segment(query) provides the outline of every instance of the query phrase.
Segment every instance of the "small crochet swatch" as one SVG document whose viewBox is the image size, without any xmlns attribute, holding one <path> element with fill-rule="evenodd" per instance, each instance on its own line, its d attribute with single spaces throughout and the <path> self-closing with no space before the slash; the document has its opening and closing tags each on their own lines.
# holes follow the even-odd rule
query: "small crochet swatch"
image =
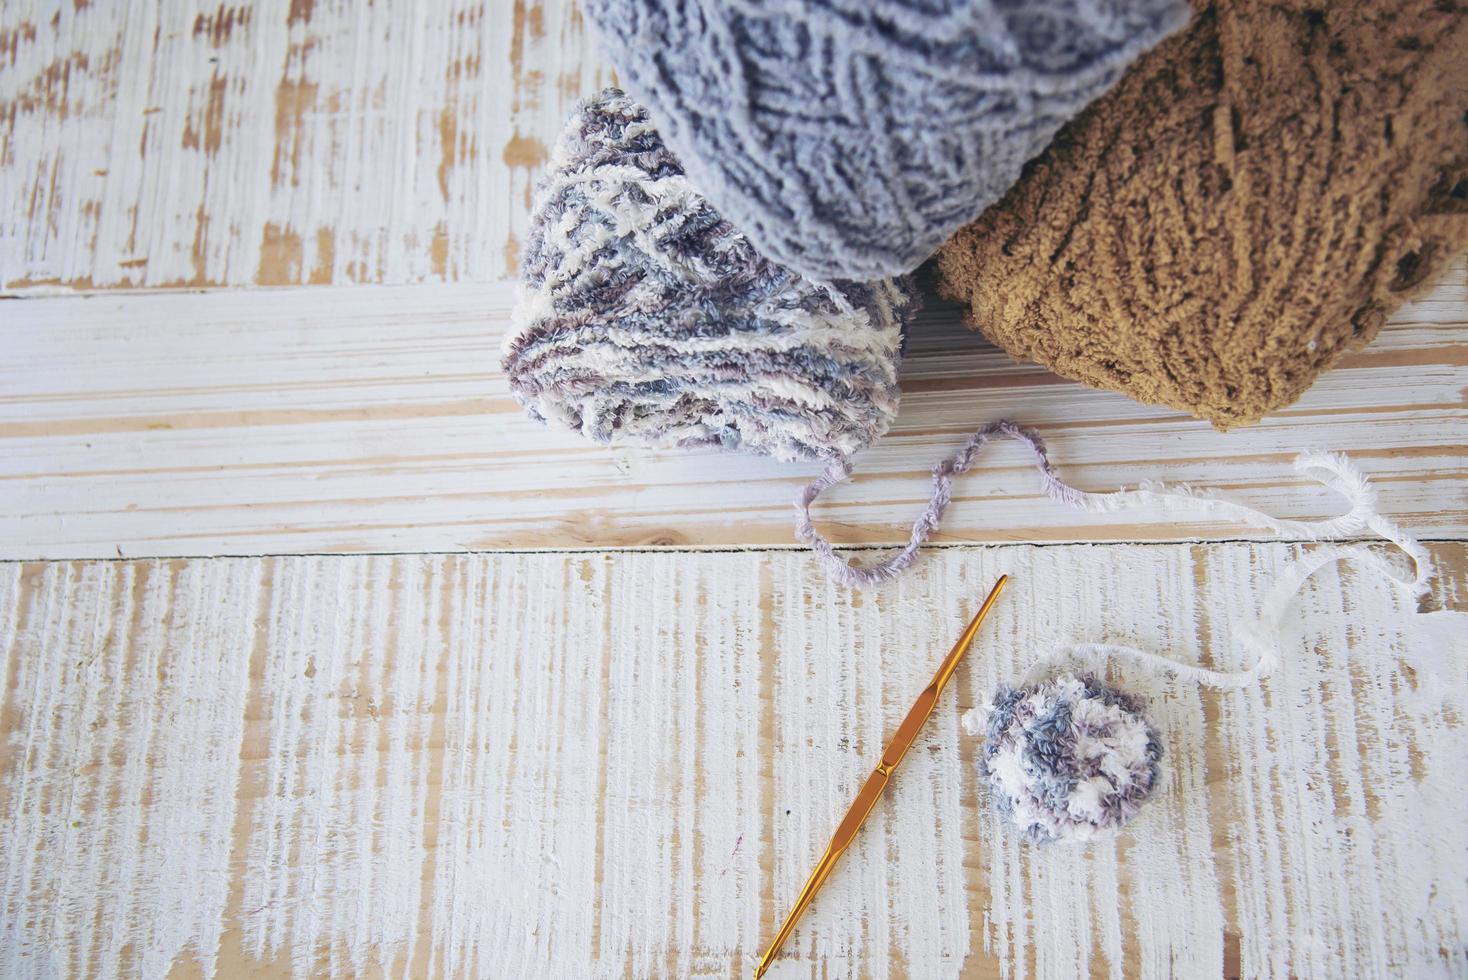
<svg viewBox="0 0 1468 980">
<path fill-rule="evenodd" d="M 1092 840 L 1127 823 L 1159 786 L 1162 748 L 1158 735 L 1142 714 L 1142 701 L 1089 677 L 1065 673 L 1028 686 L 1000 689 L 994 696 L 984 727 L 985 740 L 979 765 L 996 809 L 1019 828 L 1024 837 L 1036 843 Z"/>
<path fill-rule="evenodd" d="M 642 103 L 708 200 L 746 234 L 762 254 L 813 279 L 871 279 L 908 272 L 928 258 L 951 234 L 1003 194 L 1062 124 L 1114 83 L 1134 57 L 1186 23 L 1186 0 L 1043 0 L 995 3 L 970 0 L 732 3 L 725 0 L 586 0 L 583 5 L 628 91 Z"/>
<path fill-rule="evenodd" d="M 1001 202 L 957 235 L 940 253 L 940 288 L 948 297 L 970 304 L 973 325 L 1015 357 L 1039 361 L 1064 376 L 1211 420 L 1220 428 L 1249 423 L 1297 399 L 1343 352 L 1369 342 L 1404 297 L 1468 241 L 1468 7 L 1443 0 L 1366 0 L 1356 3 L 1238 1 L 1203 5 L 1189 28 L 1141 58 L 1123 80 L 1064 129 Z"/>
<path fill-rule="evenodd" d="M 536 418 L 578 431 L 599 442 L 751 451 L 784 460 L 846 458 L 887 430 L 899 407 L 897 372 L 904 326 L 917 309 L 914 289 L 906 279 L 865 283 L 815 284 L 759 255 L 739 232 L 700 196 L 639 105 L 614 89 L 580 105 L 561 137 L 538 195 L 502 365 L 514 395 Z"/>
</svg>

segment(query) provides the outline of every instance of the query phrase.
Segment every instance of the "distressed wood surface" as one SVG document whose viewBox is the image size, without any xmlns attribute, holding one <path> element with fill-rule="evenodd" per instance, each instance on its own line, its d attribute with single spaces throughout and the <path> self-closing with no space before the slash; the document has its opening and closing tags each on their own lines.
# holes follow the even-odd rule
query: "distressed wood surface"
<svg viewBox="0 0 1468 980">
<path fill-rule="evenodd" d="M 25 559 L 135 556 L 793 544 L 792 498 L 817 467 L 739 456 L 608 448 L 533 423 L 512 400 L 496 365 L 513 289 L 507 284 L 123 294 L 24 299 L 0 303 L 9 355 L 0 361 L 0 557 Z M 1041 429 L 1063 474 L 1088 490 L 1161 478 L 1223 488 L 1273 514 L 1314 518 L 1337 512 L 1341 501 L 1300 484 L 1290 464 L 1301 449 L 1344 450 L 1377 482 L 1385 510 L 1426 537 L 1468 537 L 1468 348 L 1465 344 L 1465 265 L 1459 260 L 1430 295 L 1404 308 L 1373 345 L 1323 376 L 1299 403 L 1249 428 L 1221 434 L 1202 422 L 1059 379 L 1032 365 L 1018 365 L 959 325 L 954 308 L 934 304 L 913 332 L 902 378 L 904 401 L 895 429 L 857 459 L 858 478 L 823 497 L 816 513 L 834 540 L 850 545 L 899 543 L 929 493 L 928 471 L 979 423 L 1006 416 Z M 1045 499 L 1021 449 L 1000 445 L 955 486 L 955 501 L 937 541 L 1134 540 L 1241 534 L 1241 528 L 1187 525 L 1173 513 L 1082 515 Z"/>
<path fill-rule="evenodd" d="M 0 282 L 6 288 L 487 281 L 513 274 L 527 224 L 531 187 L 571 104 L 612 81 L 573 3 L 499 0 L 372 4 L 341 0 L 275 0 L 212 4 L 151 0 L 82 3 L 6 0 L 0 9 Z"/>
<path fill-rule="evenodd" d="M 0 565 L 0 637 L 4 637 L 0 748 L 0 975 L 163 975 L 173 970 L 234 975 L 745 976 L 876 754 L 979 599 L 1002 570 L 1015 580 L 866 829 L 796 933 L 774 977 L 1354 976 L 1442 976 L 1468 969 L 1468 869 L 1462 761 L 1468 754 L 1468 635 L 1462 615 L 1431 610 L 1468 607 L 1468 547 L 1435 545 L 1441 576 L 1423 608 L 1368 573 L 1329 567 L 1313 579 L 1287 629 L 1282 669 L 1261 686 L 1221 695 L 1125 669 L 1116 680 L 1146 696 L 1165 745 L 1165 789 L 1120 839 L 1083 848 L 1022 846 L 977 791 L 975 741 L 960 734 L 959 714 L 1063 640 L 1140 643 L 1183 661 L 1242 668 L 1237 636 L 1297 545 L 1239 544 L 946 548 L 879 593 L 835 589 L 804 553 L 320 557 Z"/>
<path fill-rule="evenodd" d="M 1240 531 L 1069 513 L 1041 498 L 1019 452 L 1004 446 L 963 481 L 940 542 L 1103 541 L 1111 545 L 934 549 L 910 576 L 874 595 L 836 591 L 804 552 L 403 555 L 0 563 L 0 975 L 743 976 L 856 784 L 974 600 L 1001 570 L 1027 584 L 1012 593 L 864 836 L 797 934 L 781 972 L 810 977 L 1431 976 L 1468 971 L 1468 894 L 1461 761 L 1468 753 L 1468 628 L 1448 610 L 1468 607 L 1468 552 L 1456 541 L 1433 545 L 1443 575 L 1421 611 L 1365 575 L 1322 572 L 1302 599 L 1285 670 L 1262 688 L 1220 697 L 1121 671 L 1165 731 L 1165 796 L 1117 843 L 1080 851 L 1020 848 L 975 791 L 975 743 L 958 735 L 958 712 L 1062 639 L 1130 641 L 1229 668 L 1233 637 L 1294 545 L 1123 543 Z M 356 3 L 320 0 L 217 4 L 8 0 L 0 11 L 0 559 L 789 545 L 792 496 L 813 471 L 756 459 L 604 449 L 529 423 L 495 369 L 535 175 L 571 103 L 612 80 L 571 2 Z M 1290 409 L 1234 434 L 1013 364 L 936 305 L 914 332 L 899 423 L 819 509 L 832 538 L 847 544 L 895 544 L 926 493 L 926 471 L 977 423 L 1005 415 L 1042 428 L 1065 475 L 1090 490 L 1157 477 L 1220 487 L 1281 516 L 1325 516 L 1339 503 L 1293 479 L 1288 460 L 1301 448 L 1347 450 L 1381 489 L 1382 509 L 1425 537 L 1468 538 L 1468 276 L 1460 259 L 1436 287 Z"/>
<path fill-rule="evenodd" d="M 757 460 L 604 449 L 532 425 L 512 403 L 495 368 L 535 175 L 570 103 L 611 80 L 572 3 L 352 4 L 284 0 L 203 8 L 177 1 L 63 5 L 24 1 L 0 9 L 0 283 L 24 300 L 0 304 L 8 356 L 0 366 L 0 557 L 43 558 L 522 548 L 779 545 L 791 543 L 790 499 L 812 469 Z M 1043 429 L 1068 475 L 1092 489 L 1159 477 L 1235 489 L 1263 508 L 1296 516 L 1326 514 L 1334 502 L 1298 491 L 1288 461 L 1299 448 L 1346 449 L 1379 481 L 1388 510 L 1439 538 L 1468 534 L 1468 341 L 1464 264 L 1458 262 L 1429 297 L 1404 309 L 1378 342 L 1323 378 L 1302 402 L 1247 430 L 1225 435 L 1179 415 L 1079 387 L 1008 359 L 959 327 L 954 308 L 937 304 L 915 332 L 904 374 L 905 406 L 895 431 L 861 459 L 857 482 L 827 495 L 820 510 L 833 539 L 846 544 L 896 544 L 926 495 L 926 471 L 978 423 L 1005 415 Z M 987 468 L 964 479 L 940 541 L 1173 539 L 1236 530 L 1064 513 L 1038 496 L 1017 452 L 1000 447 Z M 302 285 L 333 287 L 244 293 L 112 292 L 109 287 Z M 38 298 L 85 286 L 100 294 Z"/>
</svg>

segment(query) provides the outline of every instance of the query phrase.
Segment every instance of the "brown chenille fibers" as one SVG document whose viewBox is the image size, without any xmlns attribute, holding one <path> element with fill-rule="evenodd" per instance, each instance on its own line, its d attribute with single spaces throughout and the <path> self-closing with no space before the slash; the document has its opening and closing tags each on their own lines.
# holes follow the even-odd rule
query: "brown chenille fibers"
<svg viewBox="0 0 1468 980">
<path fill-rule="evenodd" d="M 1041 362 L 1062 375 L 1207 418 L 1221 428 L 1248 423 L 1296 399 L 1342 352 L 1369 342 L 1395 307 L 1468 241 L 1468 6 L 1448 0 L 1378 0 L 1305 2 L 1198 2 L 1193 24 L 1139 60 L 1123 80 L 1067 126 L 1003 199 L 955 236 L 940 252 L 940 288 L 948 297 L 971 305 L 973 325 L 1012 355 Z"/>
</svg>

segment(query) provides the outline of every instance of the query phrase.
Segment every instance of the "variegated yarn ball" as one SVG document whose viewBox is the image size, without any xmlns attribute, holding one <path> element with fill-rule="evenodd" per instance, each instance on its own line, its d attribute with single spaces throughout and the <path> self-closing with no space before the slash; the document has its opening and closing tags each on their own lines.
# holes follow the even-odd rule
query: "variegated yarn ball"
<svg viewBox="0 0 1468 980">
<path fill-rule="evenodd" d="M 1088 841 L 1117 829 L 1129 821 L 1159 786 L 1162 748 L 1157 734 L 1143 716 L 1140 700 L 1087 676 L 1063 673 L 1034 684 L 997 691 L 988 710 L 980 768 L 996 807 L 1033 842 Z"/>
<path fill-rule="evenodd" d="M 781 459 L 847 459 L 887 430 L 898 408 L 897 370 L 905 324 L 916 311 L 915 290 L 907 278 L 868 282 L 814 282 L 766 259 L 696 191 L 640 106 L 613 88 L 582 104 L 567 123 L 538 194 L 522 267 L 521 287 L 502 361 L 512 392 L 533 416 L 602 442 L 751 451 Z"/>
</svg>

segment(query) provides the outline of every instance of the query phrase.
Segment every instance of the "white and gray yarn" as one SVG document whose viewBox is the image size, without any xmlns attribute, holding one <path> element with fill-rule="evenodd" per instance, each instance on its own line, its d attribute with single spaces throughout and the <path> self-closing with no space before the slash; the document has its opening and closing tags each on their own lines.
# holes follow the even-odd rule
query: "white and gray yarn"
<svg viewBox="0 0 1468 980">
<path fill-rule="evenodd" d="M 1219 671 L 1132 646 L 1088 642 L 1069 644 L 1034 662 L 1016 687 L 998 690 L 991 705 L 974 708 L 962 718 L 967 733 L 986 738 L 979 769 L 996 808 L 1033 841 L 1085 841 L 1124 825 L 1159 785 L 1161 745 L 1142 713 L 1142 702 L 1072 668 L 1100 672 L 1117 663 L 1127 663 L 1151 673 L 1220 690 L 1235 690 L 1253 685 L 1280 668 L 1284 661 L 1281 639 L 1292 602 L 1309 578 L 1324 567 L 1344 560 L 1385 579 L 1410 598 L 1424 595 L 1434 570 L 1429 554 L 1420 543 L 1378 511 L 1376 493 L 1362 473 L 1340 454 L 1306 453 L 1296 458 L 1295 469 L 1345 497 L 1348 507 L 1340 516 L 1317 521 L 1281 520 L 1206 490 L 1152 483 L 1107 493 L 1089 493 L 1066 484 L 1054 470 L 1038 434 L 1003 420 L 980 428 L 954 457 L 935 468 L 933 499 L 915 525 L 911 543 L 893 559 L 865 568 L 846 565 L 810 525 L 809 508 L 814 496 L 850 471 L 834 464 L 798 502 L 803 532 L 838 577 L 855 582 L 879 581 L 913 560 L 918 545 L 936 526 L 951 495 L 951 479 L 971 467 L 980 449 L 996 435 L 1021 441 L 1032 451 L 1048 497 L 1089 512 L 1141 509 L 1236 521 L 1298 540 L 1332 541 L 1372 532 L 1393 545 L 1409 558 L 1408 568 L 1359 543 L 1330 543 L 1308 549 L 1287 563 L 1261 599 L 1256 620 L 1221 642 L 1237 648 L 1250 665 L 1238 671 Z"/>
<path fill-rule="evenodd" d="M 572 429 L 600 442 L 751 451 L 784 460 L 848 458 L 888 429 L 899 406 L 897 370 L 905 325 L 916 310 L 916 294 L 909 280 L 815 283 L 767 260 L 699 194 L 640 106 L 614 88 L 582 104 L 568 123 L 538 194 L 503 364 L 513 395 L 539 419 Z"/>
<path fill-rule="evenodd" d="M 581 105 L 557 146 L 551 171 L 540 190 L 503 366 L 514 394 L 534 416 L 606 442 L 748 450 L 783 460 L 823 460 L 827 468 L 797 499 L 796 530 L 840 583 L 878 585 L 910 566 L 937 527 L 951 498 L 953 479 L 973 466 L 992 437 L 1019 440 L 1033 453 L 1045 493 L 1062 504 L 1093 512 L 1138 508 L 1241 522 L 1300 540 L 1337 540 L 1369 530 L 1400 545 L 1417 567 L 1410 588 L 1421 589 L 1431 568 L 1425 551 L 1377 511 L 1374 493 L 1362 475 L 1341 456 L 1301 455 L 1296 468 L 1345 496 L 1351 506 L 1341 516 L 1316 522 L 1283 521 L 1205 491 L 1151 484 L 1104 494 L 1080 491 L 1058 477 L 1037 434 L 1005 419 L 980 427 L 954 456 L 934 469 L 932 497 L 899 552 L 866 567 L 844 560 L 814 525 L 811 507 L 822 492 L 852 475 L 852 456 L 889 428 L 898 406 L 897 369 L 905 326 L 916 310 L 915 289 L 907 278 L 871 283 L 815 283 L 767 260 L 698 194 L 639 106 L 614 89 Z M 1268 618 L 1278 618 L 1302 579 L 1332 560 L 1351 559 L 1393 575 L 1389 562 L 1356 545 L 1312 552 L 1267 604 Z M 1278 660 L 1270 628 L 1249 639 L 1258 657 L 1252 670 L 1227 676 L 1171 664 L 1170 671 L 1218 686 L 1242 686 L 1266 674 Z"/>
<path fill-rule="evenodd" d="M 1338 540 L 1369 531 L 1398 546 L 1413 562 L 1415 575 L 1402 585 L 1420 593 L 1431 573 L 1431 560 L 1421 545 L 1378 511 L 1375 491 L 1360 471 L 1341 454 L 1303 453 L 1294 461 L 1295 470 L 1343 496 L 1350 504 L 1345 514 L 1318 521 L 1298 521 L 1273 517 L 1207 489 L 1145 482 L 1136 488 L 1097 493 L 1077 489 L 1059 478 L 1038 432 L 1005 419 L 983 425 L 968 438 L 958 452 L 934 467 L 930 500 L 912 526 L 907 543 L 894 555 L 863 566 L 839 556 L 830 541 L 815 528 L 811 506 L 824 491 L 848 479 L 854 470 L 849 459 L 833 459 L 822 474 L 800 493 L 796 501 L 796 536 L 816 553 L 836 580 L 849 586 L 879 586 L 912 565 L 939 524 L 951 501 L 953 479 L 969 471 L 983 449 L 995 437 L 1014 440 L 1026 446 L 1033 456 L 1043 492 L 1058 503 L 1090 513 L 1142 510 L 1179 513 L 1200 520 L 1235 521 L 1285 537 L 1311 541 Z M 1390 564 L 1363 548 L 1320 550 L 1314 568 L 1343 556 L 1370 565 L 1396 580 Z M 1271 662 L 1261 650 L 1261 670 L 1267 671 Z M 1232 686 L 1241 686 L 1253 679 L 1248 677 Z"/>
<path fill-rule="evenodd" d="M 1111 86 L 1138 55 L 1187 22 L 1187 0 L 615 0 L 585 0 L 583 5 L 628 91 L 644 105 L 705 196 L 770 258 L 814 279 L 869 279 L 912 271 L 956 231 L 1001 197 L 1064 124 Z"/>
<path fill-rule="evenodd" d="M 1132 818 L 1160 784 L 1162 747 L 1159 737 L 1143 715 L 1142 701 L 1088 676 L 1064 673 L 1020 687 L 999 689 L 993 697 L 983 724 L 985 740 L 978 768 L 997 811 L 1019 828 L 1023 837 L 1035 843 L 1089 841 L 1119 829 Z"/>
</svg>

